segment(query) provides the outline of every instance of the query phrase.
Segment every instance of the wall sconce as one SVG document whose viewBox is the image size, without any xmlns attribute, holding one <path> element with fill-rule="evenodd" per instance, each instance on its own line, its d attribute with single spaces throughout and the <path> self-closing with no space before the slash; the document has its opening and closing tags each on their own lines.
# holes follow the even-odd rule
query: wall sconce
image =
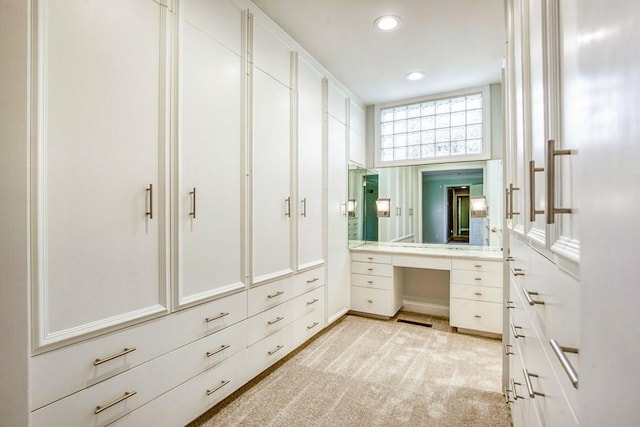
<svg viewBox="0 0 640 427">
<path fill-rule="evenodd" d="M 377 217 L 390 217 L 390 199 L 388 198 L 380 198 L 376 200 L 376 203 Z"/>
<path fill-rule="evenodd" d="M 486 196 L 470 196 L 471 212 L 471 218 L 485 218 L 487 215 L 487 211 Z"/>
<path fill-rule="evenodd" d="M 347 202 L 347 207 L 348 217 L 356 217 L 356 213 L 357 203 L 355 199 L 349 199 Z"/>
</svg>

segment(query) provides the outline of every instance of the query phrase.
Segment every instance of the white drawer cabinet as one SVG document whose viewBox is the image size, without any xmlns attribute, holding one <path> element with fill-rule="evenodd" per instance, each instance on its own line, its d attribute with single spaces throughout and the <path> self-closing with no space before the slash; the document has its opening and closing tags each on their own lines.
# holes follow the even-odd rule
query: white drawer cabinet
<svg viewBox="0 0 640 427">
<path fill-rule="evenodd" d="M 351 309 L 358 312 L 388 317 L 393 317 L 402 306 L 402 286 L 403 270 L 394 268 L 392 264 L 393 259 L 392 255 L 372 252 L 352 252 L 351 273 Z"/>
<path fill-rule="evenodd" d="M 292 329 L 291 324 L 262 339 L 249 347 L 249 355 L 248 368 L 249 378 L 254 377 L 293 350 L 291 333 Z"/>
<path fill-rule="evenodd" d="M 293 279 L 293 295 L 295 296 L 300 295 L 313 289 L 317 288 L 326 284 L 325 275 L 325 268 L 323 265 L 322 267 L 296 274 Z"/>
<path fill-rule="evenodd" d="M 451 272 L 451 283 L 468 284 L 482 286 L 491 286 L 499 288 L 502 288 L 502 272 L 484 271 L 474 271 L 453 269 Z"/>
<path fill-rule="evenodd" d="M 351 293 L 351 308 L 355 311 L 390 317 L 394 316 L 398 309 L 394 303 L 393 291 L 365 288 L 354 286 L 352 286 Z"/>
<path fill-rule="evenodd" d="M 252 316 L 283 303 L 294 297 L 293 284 L 293 278 L 287 278 L 249 289 L 248 294 L 248 316 Z"/>
<path fill-rule="evenodd" d="M 99 337 L 36 356 L 31 359 L 31 406 L 33 410 L 130 369 L 183 345 L 223 329 L 246 318 L 246 309 L 247 295 L 245 291 L 164 317 Z"/>
<path fill-rule="evenodd" d="M 489 271 L 502 273 L 503 267 L 502 262 L 498 261 L 477 260 L 469 259 L 464 259 L 452 258 L 452 270 L 459 270 L 480 271 L 485 272 Z"/>
<path fill-rule="evenodd" d="M 498 303 L 478 301 L 456 298 L 451 298 L 450 304 L 450 324 L 456 327 L 499 334 L 502 334 L 502 304 Z"/>
<path fill-rule="evenodd" d="M 304 342 L 323 329 L 324 325 L 324 304 L 321 304 L 317 309 L 309 313 L 303 317 L 295 321 L 292 327 L 292 339 L 293 347 L 296 347 Z"/>
<path fill-rule="evenodd" d="M 357 262 L 355 260 L 352 264 L 352 273 L 359 274 L 376 276 L 387 277 L 393 277 L 393 266 L 390 264 L 381 264 L 362 262 Z"/>
<path fill-rule="evenodd" d="M 351 282 L 352 286 L 364 287 L 380 289 L 389 290 L 393 290 L 394 285 L 394 281 L 392 277 L 371 276 L 367 275 L 359 274 L 352 274 L 352 280 Z"/>
<path fill-rule="evenodd" d="M 490 302 L 499 303 L 503 303 L 502 299 L 503 293 L 501 288 L 459 284 L 453 283 L 450 288 L 450 294 L 451 298 L 465 299 L 470 300 Z"/>
</svg>

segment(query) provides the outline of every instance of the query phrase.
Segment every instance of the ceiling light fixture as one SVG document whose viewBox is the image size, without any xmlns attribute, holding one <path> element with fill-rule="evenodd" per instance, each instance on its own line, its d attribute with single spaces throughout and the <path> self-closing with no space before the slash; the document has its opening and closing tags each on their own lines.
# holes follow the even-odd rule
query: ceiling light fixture
<svg viewBox="0 0 640 427">
<path fill-rule="evenodd" d="M 399 17 L 392 15 L 385 15 L 377 18 L 374 22 L 376 28 L 381 31 L 388 32 L 396 30 L 400 25 L 401 21 Z"/>
<path fill-rule="evenodd" d="M 406 75 L 406 79 L 411 81 L 415 81 L 423 79 L 426 75 L 424 72 L 420 71 L 415 71 L 411 72 Z"/>
</svg>

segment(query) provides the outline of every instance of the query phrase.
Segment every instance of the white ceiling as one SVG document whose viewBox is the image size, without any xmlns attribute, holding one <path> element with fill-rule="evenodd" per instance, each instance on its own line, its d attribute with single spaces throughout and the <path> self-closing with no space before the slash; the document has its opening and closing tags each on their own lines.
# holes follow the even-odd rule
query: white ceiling
<svg viewBox="0 0 640 427">
<path fill-rule="evenodd" d="M 252 1 L 367 105 L 461 89 L 500 81 L 502 61 L 505 40 L 504 17 L 504 0 L 254 0 Z M 382 33 L 374 28 L 373 22 L 377 17 L 388 14 L 397 15 L 402 19 L 402 26 L 394 32 Z M 406 73 L 417 70 L 424 71 L 427 75 L 424 80 L 412 82 L 405 80 Z"/>
</svg>

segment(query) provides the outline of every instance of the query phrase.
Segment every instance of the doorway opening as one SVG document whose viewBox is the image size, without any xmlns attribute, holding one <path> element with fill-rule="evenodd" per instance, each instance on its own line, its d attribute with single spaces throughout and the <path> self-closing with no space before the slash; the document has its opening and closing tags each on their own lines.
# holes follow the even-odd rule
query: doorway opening
<svg viewBox="0 0 640 427">
<path fill-rule="evenodd" d="M 447 220 L 448 224 L 447 235 L 447 243 L 451 242 L 460 243 L 469 243 L 470 215 L 469 186 L 465 185 L 463 186 L 452 186 L 447 188 L 448 199 Z"/>
<path fill-rule="evenodd" d="M 376 200 L 378 199 L 379 187 L 379 175 L 365 175 L 363 179 L 364 207 L 365 212 L 363 226 L 363 239 L 366 241 L 378 241 L 378 219 L 376 214 L 377 210 L 376 205 Z"/>
</svg>

